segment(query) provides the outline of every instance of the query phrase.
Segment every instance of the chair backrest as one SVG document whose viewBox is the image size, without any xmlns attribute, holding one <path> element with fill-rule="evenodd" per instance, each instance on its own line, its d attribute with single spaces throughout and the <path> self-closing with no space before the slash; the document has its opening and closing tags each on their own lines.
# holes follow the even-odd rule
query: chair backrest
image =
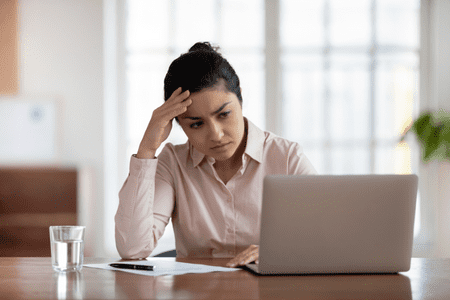
<svg viewBox="0 0 450 300">
<path fill-rule="evenodd" d="M 158 254 L 153 257 L 176 257 L 176 250 L 169 250 L 171 251 L 166 251 Z"/>
</svg>

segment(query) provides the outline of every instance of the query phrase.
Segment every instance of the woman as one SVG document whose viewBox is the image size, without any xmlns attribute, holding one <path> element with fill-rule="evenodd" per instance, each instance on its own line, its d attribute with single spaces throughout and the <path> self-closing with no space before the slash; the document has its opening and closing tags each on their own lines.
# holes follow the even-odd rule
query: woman
<svg viewBox="0 0 450 300">
<path fill-rule="evenodd" d="M 196 43 L 189 51 L 172 62 L 164 81 L 165 102 L 154 111 L 136 154 L 131 157 L 130 172 L 119 194 L 120 201 L 116 217 L 116 243 L 119 254 L 124 258 L 147 258 L 156 246 L 170 218 L 172 218 L 178 257 L 231 257 L 228 266 L 232 267 L 258 260 L 259 233 L 263 177 L 269 174 L 317 174 L 298 144 L 259 129 L 242 115 L 242 99 L 239 78 L 229 63 L 208 43 Z M 188 141 L 182 145 L 167 144 L 156 159 L 155 153 L 169 135 L 174 117 L 188 137 Z"/>
</svg>

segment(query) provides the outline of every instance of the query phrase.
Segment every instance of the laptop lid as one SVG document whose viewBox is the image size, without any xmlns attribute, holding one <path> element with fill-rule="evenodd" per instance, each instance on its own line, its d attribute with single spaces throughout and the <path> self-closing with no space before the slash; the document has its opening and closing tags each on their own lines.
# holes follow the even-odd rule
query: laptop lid
<svg viewBox="0 0 450 300">
<path fill-rule="evenodd" d="M 411 260 L 418 179 L 417 175 L 343 175 L 339 176 L 327 175 L 308 176 L 304 175 L 271 175 L 264 178 L 260 239 L 259 273 L 264 274 L 358 273 L 393 273 L 409 270 Z"/>
</svg>

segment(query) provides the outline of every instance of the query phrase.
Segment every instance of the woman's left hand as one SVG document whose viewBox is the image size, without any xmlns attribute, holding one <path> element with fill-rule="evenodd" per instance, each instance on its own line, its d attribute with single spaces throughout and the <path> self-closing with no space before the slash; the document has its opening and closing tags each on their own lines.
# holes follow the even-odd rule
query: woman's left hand
<svg viewBox="0 0 450 300">
<path fill-rule="evenodd" d="M 250 263 L 254 261 L 257 263 L 259 262 L 259 246 L 257 245 L 252 245 L 240 253 L 235 257 L 228 262 L 226 266 L 229 267 L 235 267 L 244 265 Z"/>
</svg>

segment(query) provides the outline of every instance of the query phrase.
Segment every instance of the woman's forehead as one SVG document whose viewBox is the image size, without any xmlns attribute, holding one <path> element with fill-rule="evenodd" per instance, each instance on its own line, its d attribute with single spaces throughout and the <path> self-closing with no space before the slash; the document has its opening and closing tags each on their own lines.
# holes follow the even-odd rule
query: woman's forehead
<svg viewBox="0 0 450 300">
<path fill-rule="evenodd" d="M 199 117 L 206 116 L 212 114 L 222 107 L 224 104 L 228 103 L 227 105 L 233 105 L 238 104 L 238 100 L 235 94 L 230 92 L 226 92 L 222 90 L 214 89 L 207 89 L 191 94 L 190 97 L 192 100 L 192 104 L 188 107 L 186 112 L 180 116 L 183 117 Z"/>
</svg>

